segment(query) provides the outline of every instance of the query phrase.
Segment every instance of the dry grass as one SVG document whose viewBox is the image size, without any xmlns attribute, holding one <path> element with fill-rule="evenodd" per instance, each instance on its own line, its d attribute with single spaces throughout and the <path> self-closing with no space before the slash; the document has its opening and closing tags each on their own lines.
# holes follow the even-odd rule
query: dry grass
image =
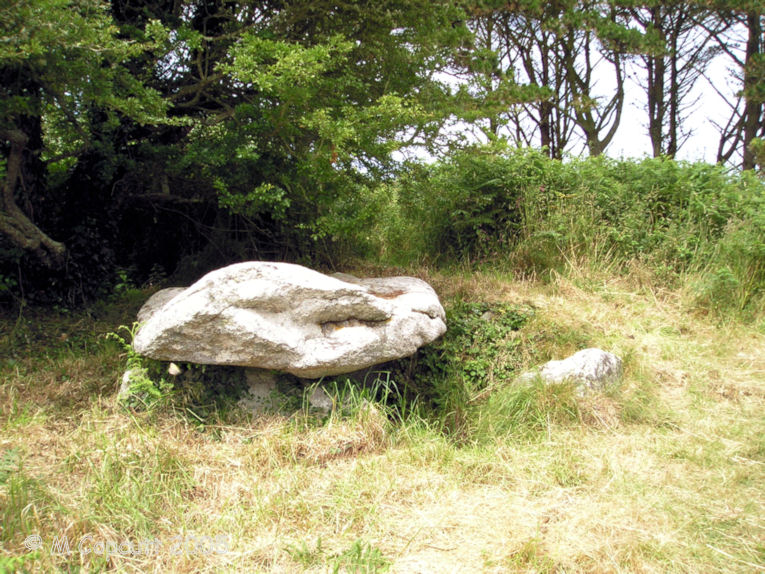
<svg viewBox="0 0 765 574">
<path fill-rule="evenodd" d="M 715 325 L 684 310 L 682 297 L 609 280 L 585 286 L 559 277 L 550 283 L 514 282 L 499 274 L 445 275 L 421 271 L 443 297 L 533 304 L 537 316 L 518 334 L 530 350 L 526 360 L 569 353 L 584 342 L 625 356 L 625 382 L 619 390 L 580 402 L 581 420 L 575 424 L 550 424 L 545 433 L 528 440 L 493 434 L 457 443 L 424 421 L 391 422 L 380 407 L 364 403 L 351 415 L 318 422 L 299 414 L 252 419 L 233 413 L 201 424 L 171 408 L 137 415 L 118 408 L 114 401 L 120 362 L 114 349 L 82 353 L 74 349 L 24 356 L 2 367 L 0 389 L 0 568 L 50 572 L 54 568 L 138 572 L 297 572 L 301 571 L 486 572 L 748 572 L 765 571 L 765 335 L 739 324 Z M 96 540 L 120 542 L 157 539 L 166 545 L 153 555 L 50 554 L 52 538 L 66 534 L 72 544 L 88 533 Z M 44 538 L 44 549 L 29 554 L 22 543 L 34 532 Z M 170 548 L 180 541 L 189 547 Z"/>
</svg>

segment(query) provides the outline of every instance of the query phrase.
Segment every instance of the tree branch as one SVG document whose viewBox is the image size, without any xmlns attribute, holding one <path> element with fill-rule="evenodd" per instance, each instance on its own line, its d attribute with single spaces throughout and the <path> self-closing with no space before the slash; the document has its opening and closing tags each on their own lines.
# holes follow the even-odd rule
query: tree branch
<svg viewBox="0 0 765 574">
<path fill-rule="evenodd" d="M 6 166 L 6 175 L 2 185 L 2 190 L 0 210 L 0 232 L 5 234 L 17 246 L 36 255 L 45 266 L 53 269 L 64 267 L 66 252 L 65 245 L 52 239 L 36 226 L 23 212 L 15 202 L 14 192 L 21 173 L 23 154 L 28 138 L 21 130 L 13 129 L 11 130 L 0 130 L 0 137 L 10 142 L 11 147 Z"/>
</svg>

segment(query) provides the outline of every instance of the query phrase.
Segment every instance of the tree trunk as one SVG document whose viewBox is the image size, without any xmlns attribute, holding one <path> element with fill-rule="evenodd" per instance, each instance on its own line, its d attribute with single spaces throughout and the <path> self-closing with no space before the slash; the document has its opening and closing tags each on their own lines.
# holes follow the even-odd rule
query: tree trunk
<svg viewBox="0 0 765 574">
<path fill-rule="evenodd" d="M 750 147 L 752 140 L 757 137 L 761 126 L 763 104 L 755 94 L 759 76 L 757 66 L 761 65 L 757 61 L 763 51 L 762 40 L 763 32 L 759 13 L 748 13 L 747 17 L 748 39 L 746 49 L 746 57 L 744 73 L 744 94 L 745 102 L 744 119 L 743 154 L 742 169 L 746 170 L 755 168 L 755 156 Z"/>
<path fill-rule="evenodd" d="M 668 157 L 673 158 L 677 155 L 679 143 L 680 97 L 680 84 L 678 68 L 678 40 L 679 30 L 673 29 L 671 32 L 671 47 L 668 55 L 670 67 L 669 90 L 669 114 L 667 132 L 666 136 L 667 142 L 665 148 L 665 152 Z"/>
<path fill-rule="evenodd" d="M 64 266 L 66 257 L 66 249 L 65 245 L 52 239 L 36 226 L 19 207 L 16 202 L 15 195 L 16 187 L 22 176 L 24 151 L 29 140 L 28 136 L 19 129 L 0 131 L 0 136 L 11 144 L 7 160 L 5 178 L 2 184 L 0 202 L 0 232 L 6 235 L 13 244 L 33 254 L 47 267 L 53 269 L 59 269 Z"/>
<path fill-rule="evenodd" d="M 555 158 L 555 151 L 553 147 L 552 129 L 553 119 L 553 103 L 548 100 L 543 100 L 539 105 L 540 121 L 539 125 L 540 131 L 540 142 L 542 148 L 546 148 L 546 152 L 549 157 Z M 541 54 L 541 78 L 543 86 L 550 86 L 550 55 L 546 41 L 543 35 L 543 50 Z"/>
</svg>

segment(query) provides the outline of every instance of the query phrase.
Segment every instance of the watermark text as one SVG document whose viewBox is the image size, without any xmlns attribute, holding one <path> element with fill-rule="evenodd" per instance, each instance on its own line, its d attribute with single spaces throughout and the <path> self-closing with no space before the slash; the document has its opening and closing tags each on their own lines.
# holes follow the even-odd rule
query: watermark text
<svg viewBox="0 0 765 574">
<path fill-rule="evenodd" d="M 24 545 L 28 551 L 48 548 L 52 555 L 68 556 L 73 554 L 103 556 L 129 556 L 133 557 L 167 555 L 171 556 L 225 554 L 230 552 L 230 536 L 223 534 L 213 536 L 186 534 L 169 537 L 165 539 L 153 537 L 136 540 L 125 539 L 115 540 L 97 536 L 93 534 L 86 534 L 78 538 L 70 539 L 69 535 L 54 536 L 52 540 L 47 541 L 37 534 L 33 534 L 24 539 Z"/>
</svg>

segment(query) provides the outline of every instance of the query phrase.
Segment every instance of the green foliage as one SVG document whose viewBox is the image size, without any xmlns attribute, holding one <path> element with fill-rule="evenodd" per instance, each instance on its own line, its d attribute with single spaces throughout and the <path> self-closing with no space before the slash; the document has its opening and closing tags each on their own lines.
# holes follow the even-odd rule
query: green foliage
<svg viewBox="0 0 765 574">
<path fill-rule="evenodd" d="M 24 79 L 17 85 L 6 84 L 0 92 L 0 126 L 7 128 L 24 116 L 51 114 L 51 127 L 62 119 L 70 123 L 68 133 L 74 142 L 54 131 L 50 140 L 54 153 L 82 141 L 87 115 L 74 113 L 78 107 L 94 104 L 146 123 L 162 119 L 166 105 L 157 92 L 147 88 L 121 64 L 144 53 L 152 45 L 127 41 L 119 37 L 117 28 L 111 20 L 108 4 L 99 0 L 20 0 L 4 4 L 0 11 L 0 34 L 5 39 L 0 45 L 0 69 L 5 74 L 15 73 L 19 79 L 26 78 L 38 86 L 37 90 L 24 89 Z"/>
<path fill-rule="evenodd" d="M 561 570 L 560 566 L 545 552 L 545 545 L 542 539 L 538 537 L 535 537 L 524 541 L 506 557 L 498 564 L 493 561 L 487 561 L 486 567 L 494 566 L 493 567 L 501 566 L 503 570 L 515 572 L 533 572 L 536 574 L 552 574 Z"/>
<path fill-rule="evenodd" d="M 512 170 L 509 164 L 493 153 L 458 154 L 453 161 L 444 165 L 444 170 L 437 170 L 430 182 L 435 187 L 443 190 L 440 216 L 436 219 L 440 224 L 435 240 L 439 252 L 481 257 L 506 249 L 520 232 L 522 217 L 520 202 L 520 189 L 517 184 L 517 173 Z"/>
<path fill-rule="evenodd" d="M 380 550 L 371 544 L 358 538 L 352 545 L 333 560 L 332 570 L 333 574 L 341 572 L 347 572 L 357 574 L 368 574 L 388 571 L 391 561 L 384 556 Z"/>
<path fill-rule="evenodd" d="M 516 150 L 497 143 L 487 147 L 468 148 L 433 166 L 412 166 L 400 181 L 382 217 L 394 220 L 378 249 L 398 262 L 424 256 L 447 263 L 454 260 L 510 260 L 519 273 L 541 274 L 553 269 L 562 271 L 575 260 L 626 274 L 634 261 L 653 271 L 657 283 L 676 287 L 689 276 L 698 277 L 696 288 L 698 304 L 715 310 L 756 311 L 763 306 L 765 290 L 765 183 L 751 172 L 736 173 L 705 163 L 692 164 L 665 159 L 615 160 L 602 157 L 557 161 L 531 150 Z M 399 244 L 403 228 L 408 246 Z"/>
<path fill-rule="evenodd" d="M 651 41 L 609 10 L 620 6 L 488 2 L 466 3 L 389 0 L 373 3 L 341 3 L 329 10 L 314 1 L 280 4 L 278 10 L 258 9 L 241 2 L 134 3 L 99 0 L 14 0 L 0 6 L 0 131 L 24 131 L 30 146 L 24 162 L 37 161 L 40 182 L 25 181 L 24 197 L 39 224 L 54 238 L 66 237 L 71 269 L 93 278 L 75 281 L 83 292 L 102 294 L 115 269 L 140 263 L 136 278 L 160 262 L 169 271 L 186 254 L 192 274 L 238 258 L 287 259 L 336 265 L 355 256 L 393 261 L 513 258 L 528 272 L 562 268 L 572 252 L 598 248 L 598 256 L 621 265 L 637 258 L 669 282 L 688 270 L 703 274 L 699 289 L 709 306 L 748 308 L 760 301 L 762 273 L 752 262 L 760 256 L 760 224 L 752 217 L 763 205 L 749 202 L 761 190 L 735 197 L 736 180 L 720 169 L 654 160 L 645 162 L 573 161 L 564 164 L 548 162 L 542 153 L 506 149 L 491 132 L 492 145 L 459 151 L 431 166 L 396 164 L 391 154 L 416 143 L 434 152 L 445 122 L 458 118 L 484 125 L 486 118 L 507 119 L 509 106 L 519 102 L 539 102 L 552 95 L 549 86 L 520 86 L 491 44 L 476 49 L 467 23 L 491 13 L 510 26 L 526 17 L 548 33 L 595 33 L 605 48 L 634 53 Z M 24 291 L 24 282 L 9 271 L 18 260 L 0 251 L 0 297 Z M 159 255 L 145 245 L 165 246 L 173 228 L 180 246 Z M 444 70 L 466 72 L 458 89 L 442 80 Z M 732 261 L 701 270 L 700 261 Z M 146 225 L 139 234 L 130 228 L 138 219 Z M 62 300 L 60 279 L 51 290 Z M 753 141 L 753 151 L 761 156 L 761 141 Z M 83 205 L 100 216 L 82 215 Z"/>
<path fill-rule="evenodd" d="M 185 364 L 181 367 L 175 366 L 183 373 L 173 376 L 168 375 L 168 364 L 146 358 L 136 354 L 131 344 L 118 334 L 110 333 L 107 337 L 118 342 L 124 350 L 127 356 L 125 376 L 118 400 L 123 406 L 135 411 L 154 411 L 167 407 L 182 415 L 199 430 L 203 431 L 208 424 L 217 422 L 232 409 L 247 387 L 245 371 L 238 367 L 207 365 Z M 135 323 L 132 329 L 121 325 L 120 330 L 128 331 L 129 340 L 133 338 L 136 328 Z"/>
<path fill-rule="evenodd" d="M 120 326 L 117 332 L 107 333 L 107 339 L 115 341 L 121 346 L 127 358 L 126 363 L 126 370 L 123 376 L 123 386 L 120 391 L 120 401 L 125 407 L 140 410 L 152 410 L 165 403 L 174 390 L 173 383 L 166 380 L 164 376 L 158 375 L 161 371 L 158 364 L 138 355 L 133 348 L 132 341 L 139 326 L 137 322 L 132 327 Z M 119 334 L 120 331 L 126 331 L 127 339 Z"/>
<path fill-rule="evenodd" d="M 754 138 L 750 144 L 750 150 L 753 154 L 755 158 L 755 163 L 757 164 L 760 174 L 765 174 L 765 139 L 759 138 Z"/>
<path fill-rule="evenodd" d="M 425 400 L 430 402 L 448 430 L 459 433 L 463 431 L 470 403 L 478 397 L 491 392 L 495 386 L 512 377 L 521 364 L 516 333 L 533 314 L 533 309 L 506 304 L 497 304 L 457 301 L 447 308 L 447 332 L 441 340 L 420 350 L 414 370 L 414 385 Z"/>
<path fill-rule="evenodd" d="M 140 410 L 152 410 L 165 402 L 174 389 L 172 384 L 163 378 L 156 381 L 149 375 L 148 369 L 144 368 L 131 369 L 127 372 L 123 381 L 127 383 L 127 387 L 120 397 L 121 403 L 128 408 Z"/>
<path fill-rule="evenodd" d="M 97 445 L 101 448 L 102 455 L 96 463 L 91 462 L 86 470 L 90 481 L 90 486 L 87 499 L 89 504 L 89 519 L 109 524 L 115 529 L 149 535 L 157 528 L 157 522 L 169 509 L 183 504 L 187 493 L 194 485 L 194 479 L 187 467 L 186 461 L 175 452 L 160 445 L 148 450 L 125 451 L 117 445 L 110 444 L 109 437 L 98 437 Z"/>
<path fill-rule="evenodd" d="M 3 527 L 0 531 L 0 541 L 7 543 L 17 538 L 35 533 L 39 525 L 39 515 L 45 515 L 48 506 L 51 502 L 51 498 L 45 485 L 25 472 L 20 465 L 8 478 L 3 485 L 4 489 L 4 502 L 0 509 L 0 519 Z"/>
<path fill-rule="evenodd" d="M 444 348 L 449 348 L 451 356 L 459 367 L 461 379 L 471 393 L 481 390 L 498 380 L 504 379 L 517 368 L 518 364 L 511 360 L 513 347 L 518 345 L 514 335 L 533 314 L 533 310 L 506 304 L 475 303 L 459 301 L 450 309 L 447 318 L 451 341 L 444 341 Z"/>
<path fill-rule="evenodd" d="M 216 180 L 216 188 L 218 192 L 219 205 L 234 213 L 244 214 L 249 217 L 254 217 L 261 213 L 267 213 L 276 220 L 283 220 L 291 203 L 286 194 L 285 190 L 270 183 L 261 184 L 248 193 L 244 194 L 232 194 L 222 180 Z"/>
<path fill-rule="evenodd" d="M 13 573 L 17 573 L 26 574 L 33 571 L 33 568 L 27 568 L 26 563 L 33 563 L 40 558 L 40 551 L 36 551 L 18 556 L 4 556 L 0 557 L 0 574 Z"/>
<path fill-rule="evenodd" d="M 308 398 L 318 389 L 333 403 L 329 417 L 350 418 L 367 414 L 369 405 L 374 404 L 376 409 L 381 409 L 388 419 L 403 422 L 420 415 L 418 397 L 412 397 L 406 391 L 406 387 L 403 383 L 407 378 L 393 368 L 385 371 L 370 371 L 363 380 L 356 380 L 342 376 L 324 378 L 304 388 L 301 405 L 304 412 L 310 413 L 312 409 Z"/>
<path fill-rule="evenodd" d="M 0 485 L 5 485 L 12 476 L 19 470 L 21 459 L 18 449 L 11 448 L 5 451 L 0 458 Z"/>
<path fill-rule="evenodd" d="M 426 139 L 436 133 L 448 102 L 448 88 L 435 80 L 430 72 L 443 64 L 452 44 L 465 32 L 443 24 L 459 19 L 457 10 L 448 3 L 386 1 L 372 6 L 341 5 L 330 11 L 318 10 L 308 2 L 284 7 L 277 18 L 263 17 L 248 25 L 249 12 L 233 4 L 218 8 L 230 16 L 230 24 L 218 31 L 221 41 L 207 40 L 200 47 L 215 64 L 216 85 L 201 84 L 201 93 L 211 92 L 223 111 L 215 115 L 201 108 L 188 135 L 176 149 L 181 152 L 177 162 L 168 167 L 177 178 L 189 181 L 196 194 L 215 197 L 217 205 L 239 218 L 256 237 L 255 248 L 278 248 L 278 257 L 335 262 L 339 258 L 366 253 L 370 225 L 382 181 L 396 170 L 390 154 L 404 145 L 400 134 L 415 128 Z M 193 69 L 190 51 L 181 53 Z"/>
<path fill-rule="evenodd" d="M 114 296 L 120 296 L 136 288 L 136 287 L 130 277 L 130 270 L 126 269 L 118 269 L 116 274 L 117 276 L 114 286 Z"/>
<path fill-rule="evenodd" d="M 487 146 L 458 150 L 446 160 L 429 166 L 410 164 L 398 183 L 396 202 L 391 208 L 408 231 L 406 240 L 413 247 L 402 253 L 405 257 L 413 252 L 427 253 L 432 257 L 443 261 L 476 259 L 499 256 L 508 252 L 523 236 L 535 214 L 529 212 L 528 196 L 553 187 L 559 176 L 559 164 L 550 160 L 541 153 L 530 150 L 510 150 L 498 142 Z M 387 241 L 395 243 L 395 236 L 390 236 Z"/>
<path fill-rule="evenodd" d="M 327 72 L 335 70 L 344 63 L 347 55 L 353 48 L 353 44 L 338 35 L 328 38 L 326 43 L 304 46 L 296 43 L 270 39 L 246 32 L 230 52 L 230 63 L 222 64 L 219 68 L 222 72 L 233 75 L 238 80 L 252 83 L 264 93 L 277 98 L 285 104 L 297 103 L 306 98 L 315 97 L 326 88 L 322 76 L 326 78 Z"/>
<path fill-rule="evenodd" d="M 172 400 L 171 405 L 174 411 L 183 413 L 188 421 L 201 431 L 223 420 L 231 411 L 236 410 L 237 401 L 243 396 L 248 386 L 245 370 L 239 367 L 216 365 L 200 365 L 188 363 L 180 366 L 182 373 L 174 378 Z"/>
<path fill-rule="evenodd" d="M 309 547 L 305 540 L 301 540 L 299 544 L 290 544 L 286 547 L 286 551 L 293 560 L 304 567 L 310 567 L 320 563 L 324 553 L 321 537 L 317 539 L 314 547 Z"/>
<path fill-rule="evenodd" d="M 533 336 L 524 336 L 521 331 L 537 314 L 531 307 L 501 303 L 472 302 L 457 300 L 447 307 L 448 331 L 441 340 L 420 350 L 415 364 L 411 368 L 413 382 L 422 400 L 424 418 L 438 421 L 449 435 L 455 439 L 483 442 L 506 436 L 527 440 L 535 440 L 545 437 L 553 427 L 580 423 L 582 419 L 574 383 L 548 384 L 539 379 L 520 381 L 517 376 L 526 368 L 529 354 L 539 361 L 544 353 L 537 347 L 544 346 L 547 338 L 554 337 L 555 341 L 546 343 L 558 349 L 566 348 L 572 335 L 561 327 L 551 326 L 549 331 L 533 321 Z M 582 341 L 577 340 L 577 347 L 582 347 Z"/>
<path fill-rule="evenodd" d="M 12 292 L 18 285 L 18 284 L 15 278 L 7 275 L 0 274 L 0 296 L 7 292 L 8 293 Z"/>
</svg>

